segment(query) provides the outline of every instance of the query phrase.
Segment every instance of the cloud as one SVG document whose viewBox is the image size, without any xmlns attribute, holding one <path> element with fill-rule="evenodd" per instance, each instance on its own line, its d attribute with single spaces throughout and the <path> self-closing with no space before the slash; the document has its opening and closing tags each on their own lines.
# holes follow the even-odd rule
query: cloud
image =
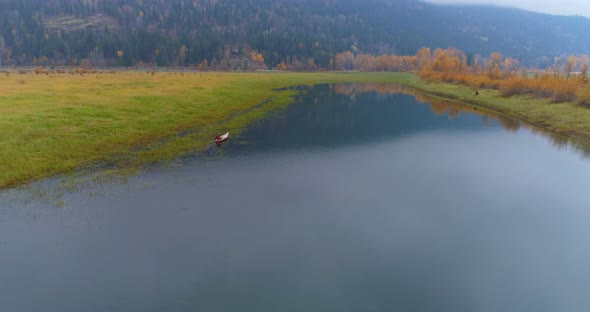
<svg viewBox="0 0 590 312">
<path fill-rule="evenodd" d="M 558 15 L 578 15 L 590 17 L 590 1 L 584 0 L 564 0 L 560 1 L 550 0 L 521 0 L 517 1 L 513 0 L 422 0 L 425 2 L 440 4 L 489 4 L 493 5 L 518 8 L 537 12 Z"/>
</svg>

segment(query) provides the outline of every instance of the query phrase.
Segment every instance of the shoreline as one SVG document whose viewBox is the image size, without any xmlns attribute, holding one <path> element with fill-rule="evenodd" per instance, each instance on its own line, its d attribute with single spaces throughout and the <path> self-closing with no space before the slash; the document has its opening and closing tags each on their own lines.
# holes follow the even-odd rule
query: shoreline
<svg viewBox="0 0 590 312">
<path fill-rule="evenodd" d="M 85 73 L 78 75 L 67 73 L 37 74 L 33 73 L 0 75 L 0 123 L 5 127 L 0 134 L 0 189 L 8 189 L 61 174 L 70 174 L 85 168 L 107 167 L 137 169 L 149 164 L 164 162 L 205 148 L 216 131 L 227 130 L 236 133 L 251 121 L 264 115 L 264 111 L 287 105 L 298 92 L 291 90 L 275 91 L 282 88 L 323 83 L 358 82 L 379 83 L 394 82 L 399 83 L 408 78 L 408 74 L 382 73 L 300 73 L 279 72 L 257 73 L 196 72 L 161 72 L 124 71 L 116 72 Z M 258 106 L 265 101 L 270 101 L 263 107 Z M 180 135 L 188 131 L 191 135 Z"/>
<path fill-rule="evenodd" d="M 523 122 L 549 133 L 562 136 L 585 143 L 590 145 L 590 109 L 583 107 L 571 102 L 557 103 L 552 103 L 548 100 L 526 96 L 503 97 L 498 91 L 489 89 L 478 89 L 479 95 L 475 95 L 473 90 L 461 85 L 446 83 L 429 83 L 422 80 L 418 77 L 419 82 L 407 84 L 408 86 L 433 97 L 460 103 L 464 105 L 485 109 L 495 114 L 500 115 Z M 567 112 L 569 114 L 554 114 L 553 111 Z"/>
<path fill-rule="evenodd" d="M 168 161 L 206 148 L 209 144 L 209 134 L 221 129 L 229 130 L 235 135 L 253 121 L 264 116 L 266 111 L 286 107 L 299 92 L 292 87 L 329 83 L 395 84 L 413 89 L 428 96 L 486 110 L 493 114 L 510 118 L 530 124 L 546 132 L 562 136 L 581 144 L 590 143 L 590 110 L 571 103 L 551 104 L 541 100 L 522 97 L 503 98 L 493 90 L 480 90 L 478 97 L 468 87 L 441 83 L 429 83 L 410 73 L 333 72 L 323 73 L 276 73 L 160 72 L 155 75 L 145 72 L 89 73 L 82 76 L 17 74 L 0 77 L 0 91 L 5 91 L 0 106 L 0 123 L 7 125 L 5 132 L 0 134 L 0 190 L 17 187 L 35 181 L 62 174 L 71 174 L 86 168 L 92 169 L 103 165 L 133 171 L 147 165 Z M 551 112 L 556 109 L 568 111 L 565 120 Z"/>
</svg>

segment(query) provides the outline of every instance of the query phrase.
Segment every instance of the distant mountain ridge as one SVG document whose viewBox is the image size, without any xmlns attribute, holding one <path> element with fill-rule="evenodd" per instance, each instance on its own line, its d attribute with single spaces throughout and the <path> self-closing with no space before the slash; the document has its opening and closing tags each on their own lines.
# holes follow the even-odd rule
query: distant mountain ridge
<svg viewBox="0 0 590 312">
<path fill-rule="evenodd" d="M 70 65 L 84 62 L 94 65 L 134 65 L 141 63 L 163 66 L 176 65 L 195 65 L 207 60 L 218 64 L 242 57 L 247 58 L 251 50 L 260 53 L 269 67 L 284 62 L 304 62 L 311 59 L 320 67 L 328 67 L 335 54 L 346 50 L 375 54 L 389 53 L 414 54 L 421 47 L 437 48 L 456 47 L 470 54 L 488 55 L 493 51 L 520 59 L 524 64 L 546 66 L 553 62 L 553 57 L 590 53 L 590 18 L 554 16 L 515 9 L 489 6 L 437 5 L 411 0 L 122 0 L 0 0 L 0 65 Z"/>
</svg>

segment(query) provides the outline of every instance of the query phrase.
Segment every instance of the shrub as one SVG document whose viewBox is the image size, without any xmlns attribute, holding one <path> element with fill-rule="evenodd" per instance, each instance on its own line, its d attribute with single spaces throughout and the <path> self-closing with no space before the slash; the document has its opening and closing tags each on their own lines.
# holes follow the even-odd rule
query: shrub
<svg viewBox="0 0 590 312">
<path fill-rule="evenodd" d="M 38 75 L 41 74 L 46 74 L 48 73 L 43 66 L 39 66 L 35 68 L 33 72 Z"/>
<path fill-rule="evenodd" d="M 556 103 L 561 102 L 567 102 L 574 101 L 577 97 L 579 87 L 578 83 L 574 80 L 570 79 L 560 79 L 562 80 L 566 80 L 556 85 L 553 90 L 554 92 L 552 96 L 551 100 Z"/>
<path fill-rule="evenodd" d="M 88 68 L 78 67 L 76 68 L 69 73 L 72 74 L 77 74 L 81 75 L 88 74 L 93 74 L 98 72 L 93 68 Z"/>
<path fill-rule="evenodd" d="M 590 108 L 590 88 L 589 86 L 585 86 L 581 88 L 580 88 L 578 92 L 577 104 L 585 107 Z"/>
<path fill-rule="evenodd" d="M 510 78 L 512 79 L 507 79 L 501 82 L 499 90 L 503 96 L 508 97 L 515 95 L 519 95 L 529 93 L 531 92 L 531 87 L 526 78 Z"/>
<path fill-rule="evenodd" d="M 552 75 L 548 72 L 540 73 L 535 73 L 534 77 L 518 77 L 512 74 L 498 75 L 489 75 L 484 72 L 480 73 L 461 73 L 453 71 L 435 71 L 428 67 L 419 71 L 419 76 L 423 79 L 430 82 L 439 82 L 456 83 L 470 87 L 472 90 L 477 91 L 481 88 L 495 89 L 500 91 L 502 95 L 507 97 L 517 95 L 529 94 L 537 97 L 550 99 L 554 103 L 573 101 L 580 97 L 579 93 L 580 87 L 585 83 L 580 79 L 570 79 L 556 75 Z M 580 103 L 590 102 L 590 91 L 582 91 L 587 92 L 588 96 Z"/>
</svg>

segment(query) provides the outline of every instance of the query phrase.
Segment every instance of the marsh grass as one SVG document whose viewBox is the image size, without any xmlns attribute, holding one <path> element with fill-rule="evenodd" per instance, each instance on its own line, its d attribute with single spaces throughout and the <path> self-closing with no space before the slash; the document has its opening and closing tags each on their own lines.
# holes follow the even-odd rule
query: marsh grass
<svg viewBox="0 0 590 312">
<path fill-rule="evenodd" d="M 0 188 L 11 187 L 58 174 L 103 164 L 117 168 L 137 168 L 151 163 L 164 161 L 202 149 L 211 144 L 211 138 L 216 131 L 229 131 L 236 134 L 250 122 L 264 115 L 266 110 L 283 106 L 291 102 L 294 91 L 273 91 L 290 86 L 342 82 L 387 82 L 406 83 L 413 76 L 404 74 L 360 73 L 200 73 L 196 75 L 162 72 L 147 74 L 143 72 L 124 71 L 87 75 L 55 72 L 49 75 L 26 73 L 0 77 Z M 267 105 L 259 105 L 267 100 Z"/>
<path fill-rule="evenodd" d="M 551 99 L 542 99 L 529 95 L 517 95 L 505 98 L 500 91 L 488 89 L 479 90 L 479 95 L 475 95 L 472 89 L 464 85 L 445 83 L 428 83 L 417 78 L 408 85 L 427 93 L 437 96 L 451 99 L 474 106 L 483 107 L 504 115 L 522 120 L 539 127 L 557 134 L 580 139 L 586 142 L 590 141 L 590 109 L 573 102 L 554 103 Z"/>
<path fill-rule="evenodd" d="M 450 99 L 470 105 L 477 106 L 526 121 L 559 134 L 590 140 L 590 109 L 570 102 L 556 104 L 546 100 L 524 95 L 505 97 L 498 90 L 482 89 L 477 96 L 469 86 L 446 83 L 429 83 L 412 74 L 396 73 L 236 73 L 193 73 L 121 71 L 103 72 L 81 75 L 66 71 L 55 71 L 50 75 L 37 75 L 30 72 L 17 75 L 0 75 L 0 188 L 10 187 L 62 173 L 74 173 L 71 182 L 65 183 L 64 192 L 81 183 L 77 173 L 107 169 L 108 175 L 101 176 L 100 180 L 123 173 L 123 177 L 137 172 L 149 164 L 166 162 L 177 157 L 193 153 L 211 146 L 211 139 L 217 131 L 229 131 L 235 136 L 251 122 L 264 116 L 268 110 L 284 108 L 298 92 L 288 87 L 324 83 L 356 82 L 363 83 L 394 83 L 409 86 L 435 97 Z"/>
</svg>

